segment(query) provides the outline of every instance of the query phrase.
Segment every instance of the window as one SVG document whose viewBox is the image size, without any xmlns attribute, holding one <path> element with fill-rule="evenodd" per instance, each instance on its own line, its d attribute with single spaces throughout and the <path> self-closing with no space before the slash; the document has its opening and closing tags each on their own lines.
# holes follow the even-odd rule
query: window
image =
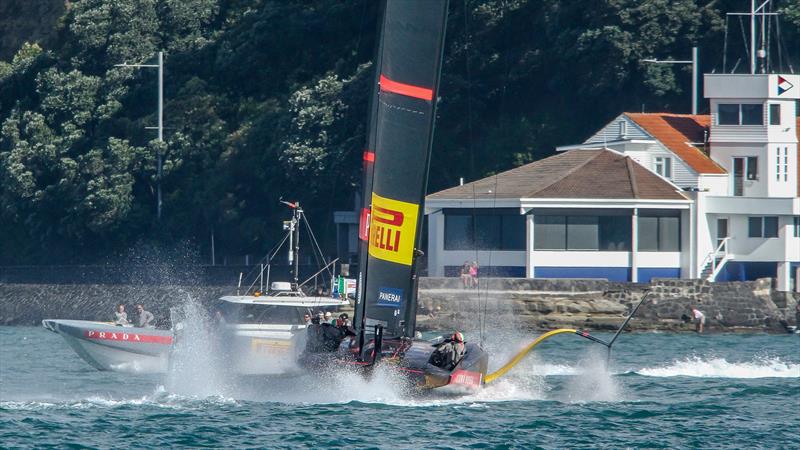
<svg viewBox="0 0 800 450">
<path fill-rule="evenodd" d="M 794 234 L 793 234 L 795 238 L 800 238 L 800 216 L 796 216 L 793 218 L 794 226 Z"/>
<path fill-rule="evenodd" d="M 671 179 L 671 166 L 672 166 L 670 157 L 655 157 L 655 172 L 664 178 Z"/>
<path fill-rule="evenodd" d="M 599 251 L 630 251 L 631 237 L 631 216 L 599 216 L 598 221 L 599 229 Z"/>
<path fill-rule="evenodd" d="M 567 216 L 567 250 L 598 250 L 598 216 Z"/>
<path fill-rule="evenodd" d="M 718 104 L 718 118 L 717 120 L 719 125 L 763 125 L 763 104 Z"/>
<path fill-rule="evenodd" d="M 638 221 L 638 249 L 641 251 L 651 251 L 674 252 L 680 251 L 680 218 L 676 216 L 639 216 Z"/>
<path fill-rule="evenodd" d="M 630 251 L 631 227 L 630 216 L 626 215 L 603 216 L 589 215 L 575 215 L 571 216 L 559 215 L 534 215 L 534 250 L 613 251 Z"/>
<path fill-rule="evenodd" d="M 781 125 L 781 104 L 769 104 L 769 121 L 770 125 Z"/>
<path fill-rule="evenodd" d="M 781 147 L 776 147 L 776 180 L 781 182 L 781 172 L 783 175 L 783 180 L 784 182 L 788 181 L 788 147 L 783 147 L 783 155 L 781 155 L 782 151 Z"/>
<path fill-rule="evenodd" d="M 623 120 L 624 121 L 619 121 L 619 134 L 620 138 L 624 138 L 623 139 L 627 137 L 627 123 Z"/>
<path fill-rule="evenodd" d="M 778 238 L 778 217 L 774 216 L 767 216 L 765 217 L 755 216 L 748 218 L 748 237 L 753 238 Z"/>
<path fill-rule="evenodd" d="M 472 217 L 468 215 L 445 214 L 445 227 L 444 240 L 445 250 L 469 249 L 474 248 L 472 237 Z"/>
<path fill-rule="evenodd" d="M 783 173 L 784 181 L 788 181 L 788 147 L 784 147 L 784 154 L 783 158 L 784 164 L 784 168 Z"/>
<path fill-rule="evenodd" d="M 763 217 L 748 217 L 748 237 L 754 238 L 759 237 L 763 237 Z"/>
<path fill-rule="evenodd" d="M 510 209 L 506 210 L 496 209 L 485 211 L 455 210 L 445 210 L 445 240 L 444 244 L 445 250 L 525 250 L 525 216 L 519 214 L 518 210 Z"/>
<path fill-rule="evenodd" d="M 763 106 L 760 104 L 741 104 L 741 125 L 763 125 Z"/>
<path fill-rule="evenodd" d="M 718 104 L 718 125 L 739 125 L 739 104 Z"/>
<path fill-rule="evenodd" d="M 758 180 L 758 157 L 746 157 L 746 172 L 747 180 Z"/>
<path fill-rule="evenodd" d="M 534 218 L 534 250 L 566 250 L 566 216 L 548 216 L 536 215 Z"/>
</svg>

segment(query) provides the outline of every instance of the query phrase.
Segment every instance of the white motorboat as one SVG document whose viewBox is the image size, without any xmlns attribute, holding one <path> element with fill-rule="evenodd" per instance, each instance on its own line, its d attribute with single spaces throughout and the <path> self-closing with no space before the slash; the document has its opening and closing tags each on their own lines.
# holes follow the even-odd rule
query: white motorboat
<svg viewBox="0 0 800 450">
<path fill-rule="evenodd" d="M 320 311 L 348 305 L 348 300 L 326 297 L 305 296 L 302 292 L 287 289 L 289 283 L 273 283 L 271 293 L 267 295 L 226 296 L 221 298 L 214 315 L 219 324 L 221 347 L 225 349 L 228 366 L 234 373 L 245 375 L 274 375 L 292 373 L 298 370 L 296 363 L 298 357 L 305 347 L 306 333 L 305 314 L 315 314 Z"/>
<path fill-rule="evenodd" d="M 169 352 L 174 340 L 173 332 L 169 330 L 146 328 L 138 328 L 130 326 L 118 326 L 110 322 L 100 322 L 77 320 L 46 319 L 41 322 L 45 328 L 61 335 L 72 349 L 83 359 L 92 366 L 101 371 L 165 372 L 168 366 Z"/>
<path fill-rule="evenodd" d="M 298 283 L 298 248 L 300 223 L 306 219 L 298 203 L 282 202 L 293 208 L 293 218 L 284 225 L 288 232 L 275 251 L 270 254 L 249 287 L 243 289 L 240 281 L 236 294 L 220 298 L 213 312 L 213 356 L 224 362 L 232 375 L 274 375 L 295 373 L 297 369 L 296 359 L 305 347 L 306 327 L 304 314 L 314 315 L 322 311 L 330 311 L 349 304 L 348 299 L 320 296 L 307 296 L 302 289 L 304 283 Z M 186 330 L 180 320 L 173 321 L 175 332 L 171 330 L 117 326 L 113 323 L 73 320 L 46 319 L 42 323 L 45 328 L 61 335 L 72 349 L 88 363 L 99 370 L 150 372 L 165 372 L 169 369 L 171 350 L 176 347 L 175 343 L 184 339 L 199 339 L 197 335 Z M 290 246 L 288 260 L 292 268 L 293 282 L 269 282 L 269 269 L 271 261 L 287 240 Z M 267 271 L 267 283 L 271 288 L 267 295 L 262 294 L 265 267 Z M 305 224 L 314 244 L 316 240 L 306 220 Z M 326 265 L 317 275 L 332 265 L 335 260 Z"/>
<path fill-rule="evenodd" d="M 329 311 L 350 305 L 346 298 L 306 295 L 302 288 L 313 276 L 303 283 L 299 283 L 299 246 L 301 223 L 306 227 L 311 242 L 316 244 L 316 239 L 298 202 L 280 201 L 292 209 L 292 219 L 284 222 L 284 228 L 287 232 L 284 238 L 266 258 L 266 265 L 260 265 L 261 270 L 244 290 L 248 295 L 225 296 L 221 298 L 214 313 L 214 319 L 217 323 L 220 335 L 219 348 L 223 349 L 228 367 L 235 373 L 245 375 L 273 375 L 290 374 L 299 370 L 297 359 L 305 347 L 307 330 L 304 315 L 314 316 L 322 311 Z M 269 268 L 273 259 L 288 241 L 288 261 L 291 268 L 292 282 L 269 282 Z M 317 275 L 335 264 L 335 259 L 320 270 Z M 261 291 L 265 284 L 270 288 L 265 296 Z M 317 245 L 320 261 L 325 259 Z M 265 268 L 267 276 L 264 282 Z M 243 290 L 240 282 L 239 290 Z"/>
</svg>

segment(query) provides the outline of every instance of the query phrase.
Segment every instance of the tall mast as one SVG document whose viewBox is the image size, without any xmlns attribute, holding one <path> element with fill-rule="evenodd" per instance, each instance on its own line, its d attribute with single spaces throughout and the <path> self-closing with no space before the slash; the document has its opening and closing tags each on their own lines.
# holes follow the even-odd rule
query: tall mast
<svg viewBox="0 0 800 450">
<path fill-rule="evenodd" d="M 385 6 L 381 48 L 375 150 L 368 252 L 368 272 L 364 292 L 364 326 L 368 332 L 375 327 L 383 327 L 384 335 L 413 337 L 416 308 L 415 282 L 416 255 L 421 229 L 425 188 L 432 141 L 447 10 L 447 0 L 388 0 Z"/>
<path fill-rule="evenodd" d="M 756 74 L 758 57 L 764 59 L 762 67 L 762 73 L 767 73 L 766 60 L 766 54 L 768 50 L 765 46 L 766 41 L 765 37 L 766 29 L 765 23 L 768 16 L 776 16 L 780 13 L 770 12 L 765 12 L 766 6 L 770 4 L 771 0 L 766 0 L 758 6 L 757 0 L 751 0 L 750 11 L 745 13 L 728 13 L 727 16 L 748 16 L 750 23 L 750 37 L 749 41 L 750 65 L 750 74 Z M 757 27 L 757 18 L 761 16 L 762 38 L 759 46 Z"/>
<path fill-rule="evenodd" d="M 376 147 L 379 98 L 379 77 L 382 69 L 383 31 L 383 25 L 385 6 L 385 0 L 380 2 L 379 10 L 380 24 L 378 28 L 378 38 L 376 42 L 373 68 L 374 72 L 370 100 L 366 147 L 363 154 L 363 165 L 361 210 L 359 220 L 359 258 L 356 301 L 353 324 L 359 336 L 359 348 L 363 347 L 365 310 L 364 293 L 366 284 L 368 257 L 369 222 L 370 218 L 372 189 L 375 160 L 377 156 Z"/>
</svg>

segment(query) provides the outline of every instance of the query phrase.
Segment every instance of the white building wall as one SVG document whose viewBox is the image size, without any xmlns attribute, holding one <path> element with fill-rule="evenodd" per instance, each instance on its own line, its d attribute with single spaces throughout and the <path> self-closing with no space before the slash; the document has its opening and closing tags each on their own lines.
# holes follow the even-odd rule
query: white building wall
<svg viewBox="0 0 800 450">
<path fill-rule="evenodd" d="M 749 219 L 750 215 L 730 215 L 729 226 L 731 239 L 729 242 L 729 252 L 733 255 L 735 260 L 751 262 L 773 262 L 782 261 L 786 259 L 785 218 L 779 218 L 779 236 L 776 238 L 754 238 L 748 237 Z"/>
<path fill-rule="evenodd" d="M 766 165 L 767 179 L 767 192 L 770 197 L 792 197 L 796 196 L 797 190 L 797 143 L 769 143 Z"/>
<path fill-rule="evenodd" d="M 711 195 L 718 195 L 716 196 L 728 195 L 729 189 L 729 178 L 728 174 L 703 174 L 698 177 L 698 189 L 706 191 Z"/>
<path fill-rule="evenodd" d="M 733 196 L 734 190 L 734 179 L 733 174 L 734 158 L 741 157 L 741 158 L 754 157 L 758 158 L 757 167 L 757 180 L 746 180 L 746 173 L 743 183 L 743 197 L 768 197 L 768 184 L 767 180 L 768 174 L 766 151 L 766 144 L 757 145 L 736 143 L 732 144 L 723 144 L 713 145 L 711 154 L 713 159 L 730 174 L 728 180 L 727 195 Z"/>
<path fill-rule="evenodd" d="M 627 139 L 653 139 L 650 135 L 643 130 L 634 122 L 625 116 L 625 114 L 621 114 L 589 138 L 583 143 L 594 143 L 594 144 Z M 621 125 L 624 121 L 625 125 Z"/>
<path fill-rule="evenodd" d="M 717 245 L 716 243 L 717 221 L 718 215 L 710 214 L 707 213 L 708 201 L 708 194 L 704 192 L 699 192 L 695 194 L 695 243 L 694 248 L 689 250 L 694 252 L 695 276 L 698 276 L 703 270 L 709 254 L 716 250 Z"/>
<path fill-rule="evenodd" d="M 526 267 L 526 251 L 474 250 L 443 250 L 440 260 L 441 270 L 441 275 L 436 276 L 444 276 L 444 266 L 461 266 L 467 261 L 476 261 L 480 267 L 501 266 Z"/>
</svg>

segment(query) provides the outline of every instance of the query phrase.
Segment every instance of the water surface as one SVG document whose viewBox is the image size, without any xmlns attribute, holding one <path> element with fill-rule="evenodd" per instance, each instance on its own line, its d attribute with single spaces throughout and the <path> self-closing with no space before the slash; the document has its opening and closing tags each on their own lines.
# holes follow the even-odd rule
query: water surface
<svg viewBox="0 0 800 450">
<path fill-rule="evenodd" d="M 327 378 L 295 377 L 284 379 L 232 379 L 202 355 L 185 355 L 188 362 L 178 373 L 156 374 L 98 372 L 79 359 L 59 336 L 38 327 L 0 327 L 0 441 L 3 447 L 150 448 L 173 446 L 246 448 L 335 447 L 410 448 L 746 448 L 800 448 L 800 335 L 707 335 L 639 333 L 621 336 L 607 369 L 605 351 L 574 336 L 560 335 L 541 345 L 533 356 L 503 379 L 474 394 L 459 398 L 412 398 L 390 374 L 380 374 L 368 382 L 351 373 L 331 373 Z M 502 360 L 534 336 L 503 336 L 485 345 L 493 354 L 492 366 L 499 366 Z"/>
</svg>

